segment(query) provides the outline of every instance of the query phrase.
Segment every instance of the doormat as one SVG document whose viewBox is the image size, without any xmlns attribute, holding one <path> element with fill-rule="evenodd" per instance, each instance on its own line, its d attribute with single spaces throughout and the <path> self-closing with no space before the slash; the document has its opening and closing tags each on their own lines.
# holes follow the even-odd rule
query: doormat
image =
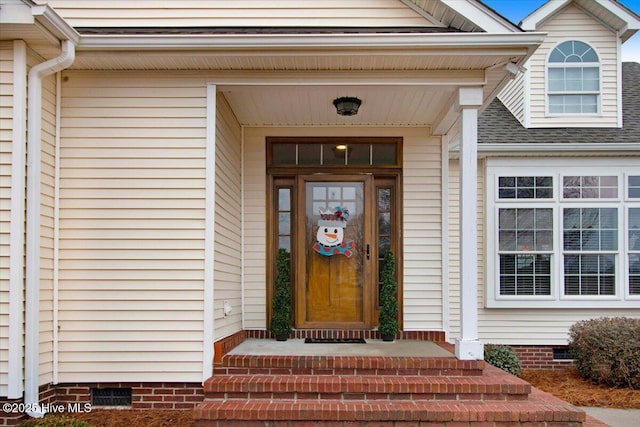
<svg viewBox="0 0 640 427">
<path fill-rule="evenodd" d="M 366 344 L 366 341 L 362 338 L 305 338 L 305 344 L 309 343 L 312 344 L 338 344 L 342 343 L 351 344 Z"/>
</svg>

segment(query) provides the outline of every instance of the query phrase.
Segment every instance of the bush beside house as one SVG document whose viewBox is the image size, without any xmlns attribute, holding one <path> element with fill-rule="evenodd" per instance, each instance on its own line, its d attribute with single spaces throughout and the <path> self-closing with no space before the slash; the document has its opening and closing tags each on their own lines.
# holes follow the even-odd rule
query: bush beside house
<svg viewBox="0 0 640 427">
<path fill-rule="evenodd" d="M 518 356 L 515 350 L 509 346 L 501 345 L 492 345 L 490 344 L 485 346 L 484 351 L 484 358 L 486 362 L 505 371 L 519 377 L 521 369 L 521 364 Z"/>
<path fill-rule="evenodd" d="M 398 316 L 397 285 L 395 273 L 395 257 L 391 251 L 387 251 L 384 257 L 383 264 L 383 268 L 381 276 L 382 286 L 380 292 L 380 302 L 381 308 L 379 316 L 379 332 L 384 341 L 392 341 L 399 331 Z"/>
<path fill-rule="evenodd" d="M 276 258 L 276 277 L 274 287 L 274 292 L 272 302 L 272 315 L 270 329 L 277 340 L 282 341 L 286 340 L 291 331 L 291 284 L 290 261 L 289 252 L 284 249 L 279 249 Z"/>
<path fill-rule="evenodd" d="M 576 367 L 583 378 L 588 379 L 595 383 L 615 387 L 628 387 L 632 389 L 640 389 L 640 319 L 621 317 L 606 318 L 593 319 L 578 322 L 571 327 L 569 333 L 569 348 Z"/>
</svg>

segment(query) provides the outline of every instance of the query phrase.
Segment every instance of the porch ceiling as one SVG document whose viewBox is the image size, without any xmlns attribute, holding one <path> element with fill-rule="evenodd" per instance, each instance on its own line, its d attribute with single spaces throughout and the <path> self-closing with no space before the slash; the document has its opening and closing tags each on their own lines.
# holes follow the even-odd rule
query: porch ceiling
<svg viewBox="0 0 640 427">
<path fill-rule="evenodd" d="M 223 93 L 241 124 L 247 126 L 339 126 L 343 125 L 358 126 L 431 126 L 442 113 L 443 106 L 451 102 L 455 92 L 454 86 L 403 86 L 337 85 L 319 86 L 222 86 L 217 89 Z M 348 117 L 338 115 L 332 101 L 340 96 L 355 96 L 362 100 L 362 104 L 357 115 Z"/>
</svg>

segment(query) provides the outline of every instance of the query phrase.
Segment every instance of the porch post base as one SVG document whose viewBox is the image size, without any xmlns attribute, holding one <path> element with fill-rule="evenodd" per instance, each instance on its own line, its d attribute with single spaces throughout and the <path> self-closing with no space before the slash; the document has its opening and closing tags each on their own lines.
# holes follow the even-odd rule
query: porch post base
<svg viewBox="0 0 640 427">
<path fill-rule="evenodd" d="M 462 360 L 484 360 L 484 348 L 483 343 L 478 340 L 465 340 L 455 339 L 455 355 L 457 359 Z"/>
</svg>

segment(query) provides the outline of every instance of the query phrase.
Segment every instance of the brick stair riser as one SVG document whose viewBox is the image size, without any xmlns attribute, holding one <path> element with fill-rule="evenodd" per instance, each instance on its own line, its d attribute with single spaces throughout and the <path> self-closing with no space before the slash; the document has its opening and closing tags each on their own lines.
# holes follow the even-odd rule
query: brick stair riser
<svg viewBox="0 0 640 427">
<path fill-rule="evenodd" d="M 342 401 L 351 400 L 376 401 L 413 400 L 462 401 L 527 401 L 527 394 L 522 394 L 517 395 L 513 394 L 506 395 L 504 394 L 452 394 L 430 393 L 398 393 L 394 394 L 382 393 L 347 393 L 343 392 L 333 393 L 278 392 L 215 392 L 207 395 L 207 399 L 214 400 L 236 399 L 245 400 L 336 400 Z"/>
<path fill-rule="evenodd" d="M 262 374 L 270 375 L 382 375 L 405 376 L 409 375 L 442 376 L 481 376 L 485 365 L 483 361 L 461 361 L 453 358 L 381 357 L 348 357 L 314 356 L 292 357 L 266 356 L 249 357 L 245 356 L 224 356 L 221 365 L 215 366 L 214 375 Z"/>
<path fill-rule="evenodd" d="M 214 368 L 213 375 L 310 375 L 314 376 L 323 375 L 333 376 L 342 375 L 405 376 L 440 376 L 445 377 L 482 376 L 482 369 L 474 370 L 469 369 L 465 370 L 421 369 L 393 369 L 341 368 L 299 368 L 287 367 L 283 368 L 279 367 L 235 367 L 221 366 Z"/>
<path fill-rule="evenodd" d="M 523 382 L 503 383 L 487 383 L 476 380 L 457 378 L 442 379 L 438 377 L 407 377 L 363 376 L 325 377 L 293 376 L 244 376 L 219 376 L 211 378 L 204 383 L 205 396 L 209 399 L 289 399 L 320 400 L 327 399 L 350 400 L 358 399 L 367 400 L 478 400 L 482 401 L 493 400 L 509 401 L 526 400 L 531 390 L 530 385 Z"/>
<path fill-rule="evenodd" d="M 585 419 L 585 413 L 565 404 L 552 410 L 549 406 L 533 407 L 528 402 L 512 402 L 506 407 L 504 403 L 494 402 L 420 402 L 402 400 L 391 402 L 342 402 L 338 401 L 304 402 L 288 402 L 284 401 L 258 402 L 229 401 L 221 402 L 209 401 L 198 407 L 193 415 L 196 420 L 271 421 L 298 421 L 300 426 L 301 422 L 318 421 L 345 422 L 349 421 L 366 422 L 396 422 L 401 421 L 417 423 L 421 422 L 450 423 L 456 422 L 467 423 L 510 423 L 515 426 L 525 423 L 576 423 L 581 426 Z"/>
</svg>

